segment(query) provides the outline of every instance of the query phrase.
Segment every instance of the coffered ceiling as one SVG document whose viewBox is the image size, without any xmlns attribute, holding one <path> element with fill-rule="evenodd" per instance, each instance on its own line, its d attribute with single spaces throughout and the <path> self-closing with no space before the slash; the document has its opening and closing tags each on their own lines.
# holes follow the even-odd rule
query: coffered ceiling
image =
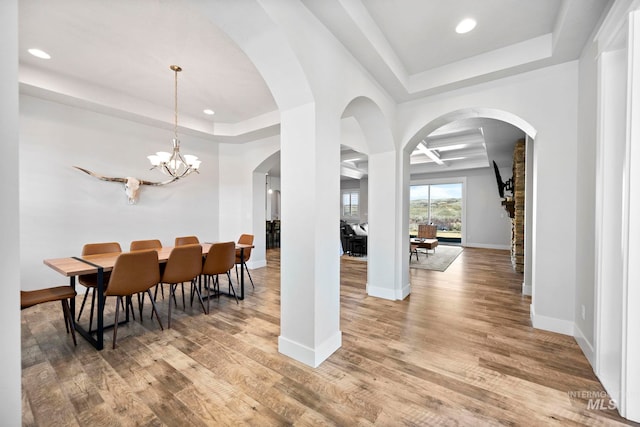
<svg viewBox="0 0 640 427">
<path fill-rule="evenodd" d="M 22 92 L 163 126 L 169 127 L 173 119 L 173 75 L 168 65 L 179 64 L 184 70 L 179 76 L 180 123 L 182 130 L 229 142 L 242 142 L 264 129 L 277 133 L 278 117 L 277 107 L 268 87 L 247 56 L 218 28 L 198 13 L 199 0 L 55 0 L 19 0 L 20 83 Z M 593 29 L 610 2 L 602 0 L 300 0 L 397 102 L 401 102 L 578 58 Z M 471 164 L 501 155 L 502 139 L 518 133 L 497 123 L 470 120 L 441 130 L 427 138 L 426 145 L 437 152 L 449 167 L 465 167 L 457 158 L 465 154 Z M 460 35 L 454 31 L 455 25 L 464 17 L 474 17 L 479 24 L 472 32 Z M 412 156 L 416 170 L 428 170 L 433 167 L 422 152 Z M 28 54 L 27 49 L 35 47 L 47 51 L 52 59 L 42 60 Z M 445 147 L 462 146 L 463 140 L 468 142 L 457 152 Z M 215 111 L 215 116 L 207 116 L 202 111 L 208 108 Z"/>
</svg>

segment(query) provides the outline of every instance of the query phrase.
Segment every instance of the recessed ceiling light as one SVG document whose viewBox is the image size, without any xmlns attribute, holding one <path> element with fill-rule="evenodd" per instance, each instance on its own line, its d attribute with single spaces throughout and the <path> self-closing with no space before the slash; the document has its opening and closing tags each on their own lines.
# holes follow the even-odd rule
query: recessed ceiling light
<svg viewBox="0 0 640 427">
<path fill-rule="evenodd" d="M 456 32 L 460 34 L 468 33 L 469 32 L 475 28 L 477 24 L 475 20 L 471 18 L 466 18 L 461 21 L 456 27 Z"/>
<path fill-rule="evenodd" d="M 210 109 L 207 109 L 203 110 L 203 113 L 209 115 L 213 115 L 216 113 L 212 110 Z"/>
<path fill-rule="evenodd" d="M 28 52 L 32 55 L 39 58 L 44 59 L 50 59 L 51 57 L 49 54 L 39 49 L 31 48 L 33 49 L 28 49 Z"/>
</svg>

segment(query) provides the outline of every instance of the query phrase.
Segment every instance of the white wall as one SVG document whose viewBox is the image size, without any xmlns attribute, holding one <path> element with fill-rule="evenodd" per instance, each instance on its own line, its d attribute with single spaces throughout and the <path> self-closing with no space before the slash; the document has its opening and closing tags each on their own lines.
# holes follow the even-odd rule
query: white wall
<svg viewBox="0 0 640 427">
<path fill-rule="evenodd" d="M 181 235 L 197 235 L 201 241 L 218 241 L 218 151 L 216 143 L 191 136 L 181 136 L 182 152 L 195 154 L 202 160 L 201 173 L 162 187 L 142 186 L 137 205 L 128 205 L 122 184 L 102 181 L 71 168 L 77 165 L 106 176 L 119 177 L 133 176 L 152 181 L 161 181 L 167 178 L 158 171 L 150 171 L 146 155 L 170 148 L 172 132 L 113 117 L 28 96 L 20 95 L 20 142 L 21 278 L 23 290 L 67 282 L 64 278 L 43 264 L 42 259 L 80 255 L 83 244 L 90 242 L 117 241 L 127 251 L 131 240 L 157 238 L 165 245 L 172 245 L 175 237 Z"/>
<path fill-rule="evenodd" d="M 0 269 L 2 273 L 4 291 L 0 303 L 0 341 L 2 345 L 0 349 L 0 375 L 2 386 L 0 386 L 0 411 L 3 425 L 16 426 L 21 425 L 21 356 L 19 296 L 20 281 L 19 256 L 19 199 L 18 186 L 19 172 L 18 163 L 19 151 L 18 137 L 19 133 L 18 124 L 18 5 L 16 0 L 0 1 L 0 57 L 3 65 L 0 71 L 0 134 L 4 164 L 0 169 L 0 235 Z"/>
<path fill-rule="evenodd" d="M 255 268 L 266 265 L 265 251 L 266 243 L 264 232 L 264 223 L 266 219 L 265 204 L 265 182 L 264 177 L 260 180 L 259 189 L 252 179 L 255 170 L 268 158 L 280 149 L 280 136 L 270 138 L 242 144 L 220 144 L 219 151 L 220 159 L 219 172 L 220 191 L 219 198 L 220 207 L 219 228 L 221 241 L 236 241 L 241 234 L 254 234 L 254 242 L 255 248 L 248 263 L 248 268 Z M 272 184 L 280 187 L 280 179 L 273 179 Z M 281 197 L 285 198 L 286 194 L 281 193 Z M 262 224 L 262 230 L 259 230 L 259 224 Z M 256 219 L 257 214 L 262 217 Z"/>
<path fill-rule="evenodd" d="M 466 216 L 464 234 L 466 239 L 465 246 L 498 249 L 510 249 L 511 239 L 511 222 L 507 212 L 501 204 L 493 168 L 481 168 L 461 171 L 412 175 L 411 184 L 433 180 L 440 180 L 448 178 L 466 178 L 466 203 L 465 210 Z"/>
</svg>

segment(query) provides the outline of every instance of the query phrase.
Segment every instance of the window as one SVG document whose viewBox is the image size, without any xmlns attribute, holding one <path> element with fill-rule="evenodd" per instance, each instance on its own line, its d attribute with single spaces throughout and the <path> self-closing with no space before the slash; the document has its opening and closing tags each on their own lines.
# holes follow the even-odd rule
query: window
<svg viewBox="0 0 640 427">
<path fill-rule="evenodd" d="M 436 184 L 414 185 L 410 186 L 410 210 L 409 231 L 410 235 L 416 235 L 419 224 L 433 224 L 438 227 L 437 238 L 461 239 L 462 213 L 462 183 L 448 183 L 446 184 Z"/>
<path fill-rule="evenodd" d="M 346 191 L 342 193 L 342 217 L 359 217 L 359 191 Z"/>
</svg>

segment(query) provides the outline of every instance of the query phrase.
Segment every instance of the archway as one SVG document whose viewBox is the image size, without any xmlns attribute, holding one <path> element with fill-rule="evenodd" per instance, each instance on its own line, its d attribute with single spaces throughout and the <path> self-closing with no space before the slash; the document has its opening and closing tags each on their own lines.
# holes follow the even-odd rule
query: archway
<svg viewBox="0 0 640 427">
<path fill-rule="evenodd" d="M 264 260 L 262 265 L 255 265 L 255 267 L 260 267 L 266 265 L 266 261 L 267 233 L 267 219 L 266 210 L 269 205 L 268 194 L 268 189 L 265 185 L 269 183 L 267 179 L 268 175 L 275 167 L 279 168 L 280 160 L 280 149 L 270 155 L 265 159 L 253 170 L 252 177 L 252 209 L 253 213 L 252 218 L 252 226 L 255 236 L 254 244 L 255 258 L 259 260 Z"/>
<path fill-rule="evenodd" d="M 403 186 L 403 222 L 405 231 L 409 229 L 409 188 L 412 178 L 410 160 L 412 154 L 421 143 L 426 150 L 428 141 L 437 143 L 430 146 L 438 157 L 442 152 L 447 151 L 447 155 L 442 157 L 443 160 L 452 159 L 458 160 L 458 175 L 464 175 L 464 171 L 473 169 L 482 171 L 482 167 L 492 179 L 495 187 L 494 171 L 491 167 L 492 157 L 500 157 L 496 149 L 492 152 L 486 139 L 487 133 L 482 128 L 494 123 L 500 123 L 509 128 L 515 129 L 522 133 L 524 141 L 525 158 L 524 199 L 524 206 L 520 206 L 515 228 L 522 229 L 524 236 L 524 263 L 517 267 L 523 269 L 523 294 L 532 295 L 533 291 L 532 284 L 533 256 L 535 249 L 533 237 L 535 224 L 534 211 L 535 196 L 533 182 L 533 143 L 537 130 L 519 116 L 502 110 L 487 108 L 470 108 L 453 111 L 433 119 L 422 127 L 406 143 L 403 150 L 403 169 L 405 170 Z M 439 140 L 444 139 L 442 129 L 455 130 L 452 134 L 462 135 L 459 140 L 469 139 L 470 132 L 464 130 L 477 128 L 480 139 L 474 142 L 484 148 L 484 153 L 475 153 L 479 160 L 471 161 L 467 160 L 466 166 L 460 153 L 464 154 L 464 150 L 469 151 L 468 144 L 458 144 L 454 136 L 450 137 L 449 146 Z M 461 243 L 479 247 L 493 247 L 491 243 L 469 243 L 464 234 Z M 498 164 L 503 167 L 503 173 L 511 168 L 511 156 L 508 160 L 508 165 L 498 159 Z M 451 172 L 441 172 L 439 176 L 437 172 L 431 175 L 437 177 L 453 176 Z M 403 270 L 408 275 L 409 260 L 407 256 L 403 264 Z M 513 201 L 500 194 L 504 207 Z M 404 233 L 406 241 L 408 247 L 408 233 Z M 492 198 L 498 194 L 493 188 Z M 496 164 L 496 175 L 500 174 Z M 457 157 L 454 149 L 460 152 Z M 508 215 L 513 215 L 511 210 Z M 510 234 L 509 239 L 513 238 Z"/>
<path fill-rule="evenodd" d="M 403 299 L 408 293 L 399 280 L 395 268 L 389 268 L 389 260 L 399 261 L 395 244 L 399 222 L 398 213 L 393 202 L 389 203 L 388 194 L 395 194 L 398 181 L 397 166 L 397 153 L 388 119 L 378 104 L 368 97 L 361 96 L 353 99 L 347 104 L 342 115 L 342 120 L 354 119 L 360 127 L 366 145 L 358 149 L 368 154 L 368 188 L 376 191 L 368 191 L 367 244 L 367 294 L 391 300 Z"/>
</svg>

